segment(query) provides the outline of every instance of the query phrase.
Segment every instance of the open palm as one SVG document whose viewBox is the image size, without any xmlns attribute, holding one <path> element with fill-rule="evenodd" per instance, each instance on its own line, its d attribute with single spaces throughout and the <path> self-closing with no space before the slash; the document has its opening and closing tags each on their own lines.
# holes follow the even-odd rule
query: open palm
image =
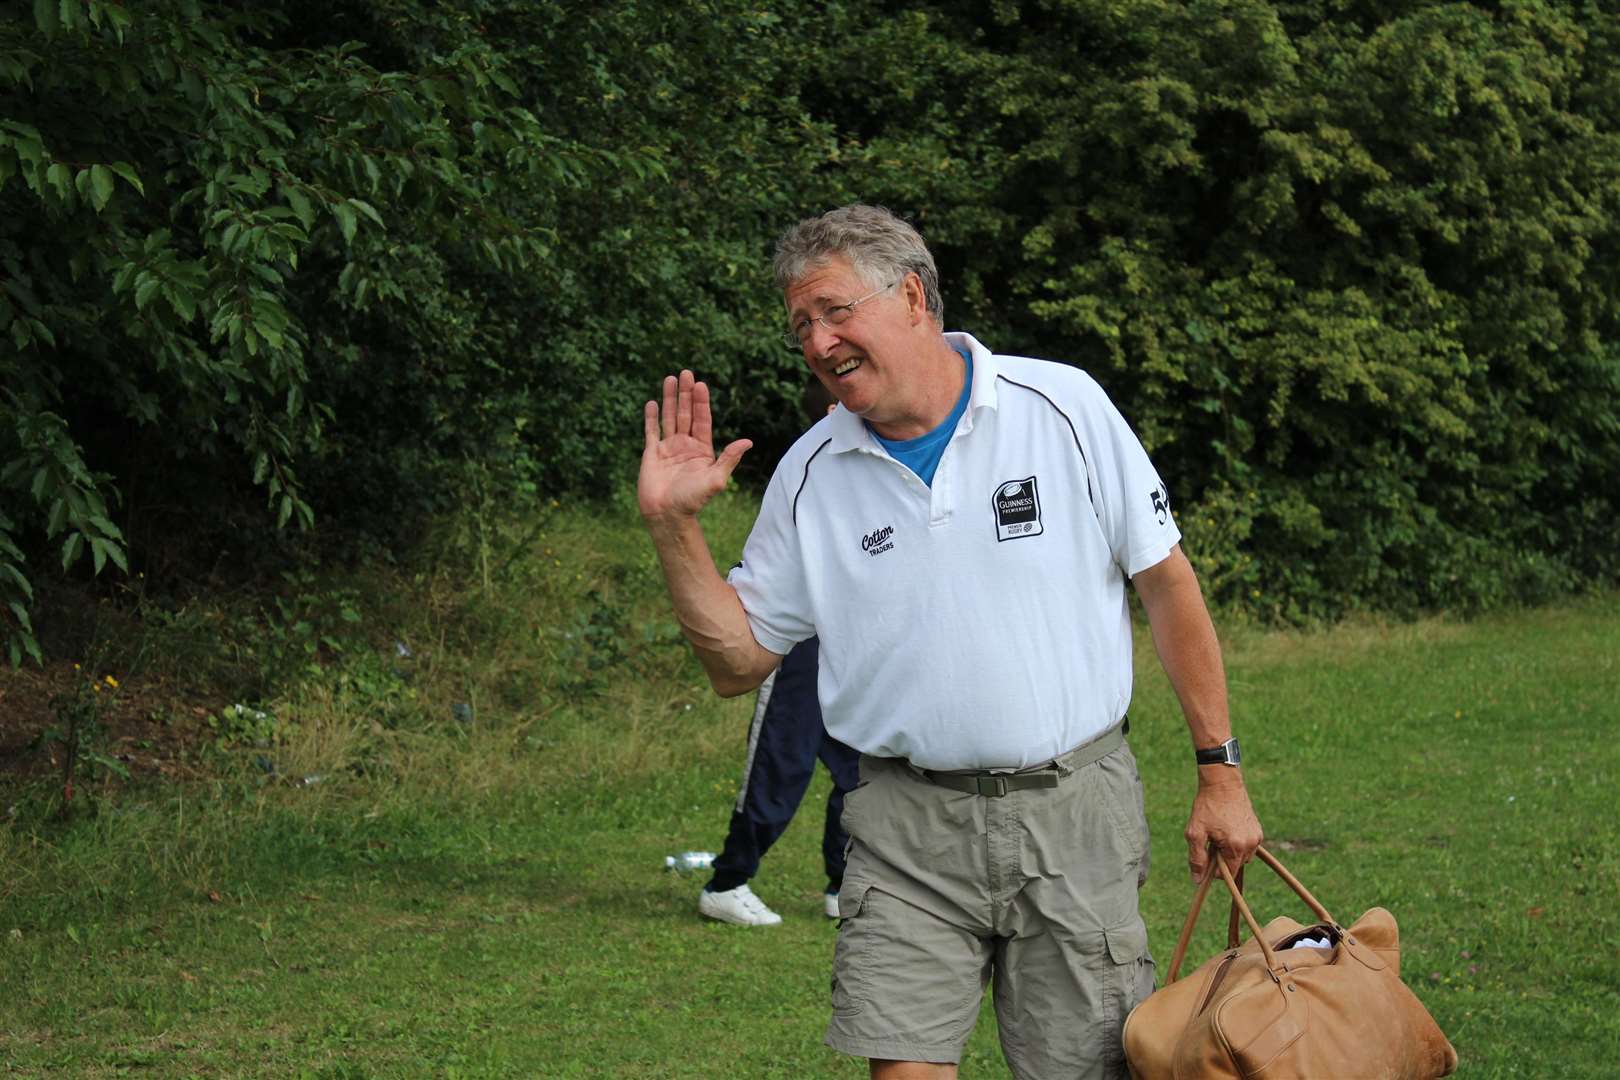
<svg viewBox="0 0 1620 1080">
<path fill-rule="evenodd" d="M 684 369 L 679 376 L 669 376 L 664 379 L 662 404 L 649 400 L 644 407 L 645 445 L 638 478 L 638 501 L 641 514 L 648 519 L 696 515 L 725 485 L 743 455 L 752 445 L 751 440 L 738 440 L 727 445 L 717 457 L 714 451 L 709 391 L 705 383 L 696 381 L 692 372 Z"/>
</svg>

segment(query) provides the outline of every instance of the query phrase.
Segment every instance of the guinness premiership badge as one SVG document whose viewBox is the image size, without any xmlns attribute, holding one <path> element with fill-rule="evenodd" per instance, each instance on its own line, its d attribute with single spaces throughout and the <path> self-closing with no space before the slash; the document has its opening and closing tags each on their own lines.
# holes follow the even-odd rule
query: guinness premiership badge
<svg viewBox="0 0 1620 1080">
<path fill-rule="evenodd" d="M 1025 479 L 1003 483 L 996 489 L 993 500 L 998 542 L 1037 535 L 1042 532 L 1036 477 L 1032 476 Z"/>
</svg>

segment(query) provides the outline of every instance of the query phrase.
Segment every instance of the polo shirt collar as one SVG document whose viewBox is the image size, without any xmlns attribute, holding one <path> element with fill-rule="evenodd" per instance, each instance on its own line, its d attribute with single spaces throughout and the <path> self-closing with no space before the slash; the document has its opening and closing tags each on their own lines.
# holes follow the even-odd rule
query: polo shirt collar
<svg viewBox="0 0 1620 1080">
<path fill-rule="evenodd" d="M 972 357 L 972 383 L 967 411 L 961 424 L 963 431 L 972 429 L 974 412 L 980 408 L 995 408 L 997 404 L 996 381 L 998 373 L 994 355 L 971 335 L 964 332 L 947 332 L 943 335 L 953 348 L 966 349 Z M 827 419 L 831 429 L 829 450 L 835 453 L 861 449 L 877 451 L 881 449 L 871 432 L 860 418 L 841 405 Z"/>
</svg>

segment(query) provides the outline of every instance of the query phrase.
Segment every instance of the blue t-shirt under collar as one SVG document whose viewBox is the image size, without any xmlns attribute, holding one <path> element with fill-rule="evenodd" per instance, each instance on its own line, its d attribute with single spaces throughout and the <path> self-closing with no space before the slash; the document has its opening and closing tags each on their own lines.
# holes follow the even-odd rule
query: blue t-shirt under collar
<svg viewBox="0 0 1620 1080">
<path fill-rule="evenodd" d="M 930 486 L 944 451 L 967 407 L 971 391 L 973 367 L 971 355 L 966 350 L 956 349 L 965 362 L 964 384 L 961 393 L 951 412 L 941 424 L 925 434 L 909 440 L 889 440 L 872 431 L 873 437 L 897 460 L 912 470 L 925 484 Z"/>
</svg>

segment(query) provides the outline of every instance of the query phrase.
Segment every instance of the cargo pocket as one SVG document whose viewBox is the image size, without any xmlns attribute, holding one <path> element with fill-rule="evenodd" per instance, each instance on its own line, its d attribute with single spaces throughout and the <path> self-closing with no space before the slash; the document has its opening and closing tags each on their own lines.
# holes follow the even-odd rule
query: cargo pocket
<svg viewBox="0 0 1620 1080">
<path fill-rule="evenodd" d="M 876 897 L 869 884 L 852 882 L 846 879 L 838 893 L 839 931 L 836 943 L 831 982 L 831 997 L 834 1014 L 847 1016 L 859 1013 L 867 1002 L 870 986 L 870 968 L 874 932 L 871 903 Z"/>
<path fill-rule="evenodd" d="M 1149 949 L 1146 927 L 1141 918 L 1135 918 L 1129 922 L 1106 930 L 1106 936 L 1110 958 L 1118 973 L 1122 976 L 1122 985 L 1125 991 L 1125 1012 L 1152 993 L 1155 987 L 1156 967 Z"/>
<path fill-rule="evenodd" d="M 1109 970 L 1109 984 L 1105 989 L 1108 1045 L 1107 1059 L 1113 1064 L 1123 1063 L 1123 1030 L 1125 1019 L 1136 1006 L 1153 992 L 1155 985 L 1155 965 L 1149 950 L 1146 927 L 1140 917 L 1134 917 L 1128 921 L 1104 930 Z"/>
</svg>

